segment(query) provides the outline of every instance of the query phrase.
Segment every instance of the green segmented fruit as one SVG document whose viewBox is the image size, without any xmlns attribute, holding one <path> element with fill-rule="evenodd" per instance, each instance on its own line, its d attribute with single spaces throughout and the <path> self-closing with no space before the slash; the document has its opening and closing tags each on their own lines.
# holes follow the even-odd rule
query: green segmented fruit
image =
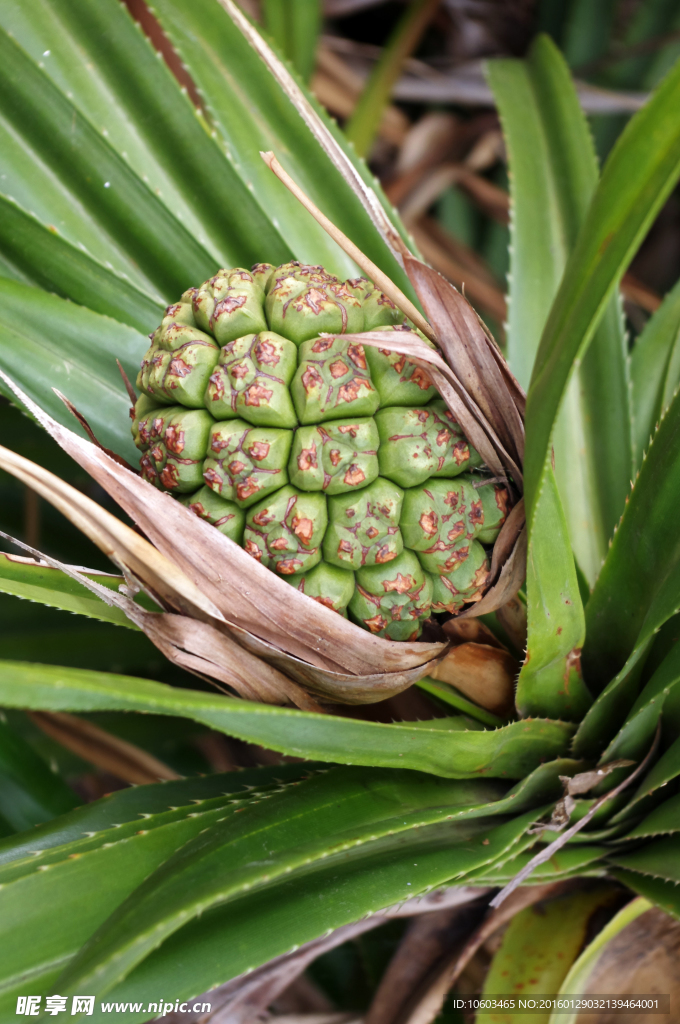
<svg viewBox="0 0 680 1024">
<path fill-rule="evenodd" d="M 177 304 L 169 306 L 140 368 L 133 427 L 143 478 L 180 498 L 183 504 L 301 592 L 378 635 L 395 640 L 414 640 L 431 612 L 454 612 L 481 597 L 489 576 L 488 550 L 508 515 L 508 490 L 479 471 L 481 461 L 437 392 L 427 371 L 397 353 L 325 336 L 371 330 L 412 331 L 394 304 L 363 277 L 341 282 L 322 268 L 293 262 L 276 268 L 266 264 L 220 271 L 199 287 L 188 289 Z"/>
</svg>

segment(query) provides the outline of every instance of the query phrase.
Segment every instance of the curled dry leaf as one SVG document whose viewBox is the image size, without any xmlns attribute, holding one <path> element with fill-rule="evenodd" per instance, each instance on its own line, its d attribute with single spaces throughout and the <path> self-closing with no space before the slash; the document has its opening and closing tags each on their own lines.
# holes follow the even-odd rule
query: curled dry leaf
<svg viewBox="0 0 680 1024">
<path fill-rule="evenodd" d="M 604 778 L 616 769 L 633 765 L 635 762 L 628 759 L 617 759 L 591 771 L 580 773 L 572 777 L 559 776 L 564 788 L 564 795 L 557 803 L 553 811 L 550 822 L 546 824 L 538 824 L 528 831 L 538 833 L 544 831 L 560 831 L 567 825 L 576 806 L 575 796 L 587 793 L 600 783 Z"/>
</svg>

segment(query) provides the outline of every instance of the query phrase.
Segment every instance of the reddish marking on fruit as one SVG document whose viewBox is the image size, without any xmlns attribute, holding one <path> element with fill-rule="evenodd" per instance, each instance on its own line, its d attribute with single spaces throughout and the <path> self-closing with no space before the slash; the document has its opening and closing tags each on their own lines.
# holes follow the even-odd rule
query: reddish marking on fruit
<svg viewBox="0 0 680 1024">
<path fill-rule="evenodd" d="M 411 382 L 417 384 L 421 390 L 427 390 L 434 385 L 427 371 L 417 366 L 416 368 L 411 376 Z"/>
<path fill-rule="evenodd" d="M 178 474 L 177 467 L 172 464 L 167 464 L 160 475 L 160 479 L 164 487 L 165 487 L 169 490 L 174 489 L 178 484 Z"/>
<path fill-rule="evenodd" d="M 157 476 L 156 470 L 151 460 L 147 454 L 144 454 L 140 460 L 140 464 L 142 472 L 142 477 L 152 482 Z"/>
<path fill-rule="evenodd" d="M 234 460 L 229 463 L 227 468 L 232 475 L 237 475 L 241 473 L 246 469 L 246 464 L 238 460 Z"/>
<path fill-rule="evenodd" d="M 398 533 L 399 532 L 399 528 L 395 526 L 389 526 L 387 530 L 388 535 L 394 535 Z"/>
<path fill-rule="evenodd" d="M 185 446 L 185 432 L 174 425 L 169 425 L 166 431 L 165 438 L 166 445 L 168 449 L 176 454 L 181 454 Z"/>
<path fill-rule="evenodd" d="M 452 447 L 451 454 L 457 465 L 460 465 L 470 459 L 470 453 L 468 444 L 464 441 L 459 441 Z"/>
<path fill-rule="evenodd" d="M 330 460 L 332 465 L 335 467 L 338 465 L 341 460 L 341 454 L 340 450 L 336 449 L 331 449 L 329 455 Z"/>
<path fill-rule="evenodd" d="M 484 515 L 482 501 L 480 500 L 471 502 L 468 517 L 471 524 L 477 526 L 483 525 L 484 521 Z"/>
<path fill-rule="evenodd" d="M 448 578 L 443 575 L 440 580 L 446 588 L 450 591 L 452 595 L 458 595 L 460 592 Z"/>
<path fill-rule="evenodd" d="M 362 345 L 358 344 L 350 344 L 348 348 L 348 353 L 349 357 L 356 367 L 362 370 L 366 370 L 367 366 L 364 349 Z"/>
<path fill-rule="evenodd" d="M 246 540 L 244 546 L 245 551 L 250 555 L 260 562 L 261 562 L 262 558 L 262 553 L 258 546 L 254 542 L 250 540 Z"/>
<path fill-rule="evenodd" d="M 254 350 L 257 361 L 262 365 L 276 366 L 280 360 L 280 353 L 278 347 L 270 341 L 259 341 Z"/>
<path fill-rule="evenodd" d="M 495 498 L 497 506 L 503 515 L 503 522 L 507 516 L 509 503 L 509 491 L 504 487 L 495 487 Z"/>
<path fill-rule="evenodd" d="M 320 290 L 311 287 L 305 294 L 302 301 L 315 315 L 317 315 L 322 312 L 322 306 L 321 304 L 327 301 L 326 296 Z"/>
<path fill-rule="evenodd" d="M 323 384 L 323 380 L 317 368 L 310 365 L 303 373 L 301 377 L 301 381 L 307 394 Z"/>
<path fill-rule="evenodd" d="M 148 444 L 150 439 L 150 435 L 146 421 L 141 421 L 139 425 L 139 437 L 143 443 Z M 133 408 L 130 411 L 133 420 L 135 415 Z"/>
<path fill-rule="evenodd" d="M 352 439 L 355 439 L 359 428 L 359 424 L 353 424 L 351 425 L 342 425 L 337 428 L 341 434 L 349 434 Z"/>
<path fill-rule="evenodd" d="M 366 382 L 353 379 L 340 386 L 338 393 L 338 401 L 350 402 L 358 398 L 359 389 Z"/>
<path fill-rule="evenodd" d="M 449 545 L 445 543 L 443 539 L 439 538 L 430 548 L 423 551 L 424 554 L 428 554 L 433 553 L 440 551 L 445 551 L 449 550 Z"/>
<path fill-rule="evenodd" d="M 284 551 L 287 549 L 288 543 L 287 539 L 285 538 L 279 538 L 271 542 L 269 545 L 270 548 L 275 551 Z"/>
<path fill-rule="evenodd" d="M 235 379 L 240 380 L 246 377 L 250 371 L 250 368 L 247 363 L 243 362 L 231 366 L 229 369 L 230 373 Z"/>
<path fill-rule="evenodd" d="M 378 613 L 378 614 L 371 618 L 363 619 L 364 623 L 372 633 L 377 633 L 385 629 L 388 623 L 384 617 Z"/>
<path fill-rule="evenodd" d="M 421 528 L 428 536 L 432 536 L 437 532 L 438 526 L 438 516 L 434 510 L 427 512 L 423 512 L 420 517 L 419 522 Z"/>
<path fill-rule="evenodd" d="M 450 507 L 453 511 L 456 508 L 460 497 L 459 492 L 455 491 L 449 491 L 444 499 L 444 503 Z"/>
<path fill-rule="evenodd" d="M 198 502 L 194 502 L 187 506 L 189 510 L 199 517 L 204 518 L 208 518 L 208 515 L 202 503 Z"/>
<path fill-rule="evenodd" d="M 318 338 L 314 343 L 311 350 L 316 353 L 322 353 L 327 351 L 333 344 L 334 339 L 330 338 Z"/>
<path fill-rule="evenodd" d="M 444 428 L 439 430 L 436 436 L 436 444 L 440 447 L 444 447 L 448 444 L 451 439 L 451 432 Z"/>
<path fill-rule="evenodd" d="M 226 523 L 230 520 L 234 518 L 234 514 L 228 514 L 215 521 L 214 526 L 218 527 Z M 207 519 L 207 513 L 206 516 Z"/>
<path fill-rule="evenodd" d="M 350 508 L 346 512 L 347 517 L 352 518 L 354 517 L 356 513 L 355 510 Z"/>
<path fill-rule="evenodd" d="M 398 557 L 396 551 L 391 550 L 388 544 L 383 544 L 378 550 L 375 556 L 375 560 L 376 564 L 384 564 Z"/>
<path fill-rule="evenodd" d="M 383 588 L 386 593 L 394 591 L 401 594 L 406 593 L 415 585 L 415 580 L 413 576 L 409 575 L 403 575 L 397 572 L 396 580 L 383 580 Z"/>
<path fill-rule="evenodd" d="M 335 610 L 333 600 L 330 598 L 322 596 L 315 596 L 313 599 L 324 606 L 330 608 L 331 610 Z"/>
<path fill-rule="evenodd" d="M 214 490 L 221 492 L 223 487 L 223 482 L 221 478 L 214 469 L 209 468 L 203 471 L 203 477 L 207 485 L 209 486 Z"/>
<path fill-rule="evenodd" d="M 421 410 L 417 415 L 418 420 L 422 423 L 426 423 L 429 417 L 429 413 L 425 410 Z"/>
<path fill-rule="evenodd" d="M 292 575 L 298 572 L 303 567 L 303 563 L 300 559 L 291 558 L 289 559 L 285 559 L 277 563 L 275 567 L 277 572 L 284 575 Z"/>
<path fill-rule="evenodd" d="M 222 399 L 224 395 L 224 384 L 223 375 L 220 370 L 216 370 L 209 378 L 209 383 L 211 386 L 211 397 L 213 401 L 216 401 Z"/>
<path fill-rule="evenodd" d="M 251 458 L 257 461 L 262 461 L 268 456 L 271 446 L 269 443 L 262 441 L 258 441 L 252 443 L 247 450 Z"/>
<path fill-rule="evenodd" d="M 399 374 L 401 374 L 405 367 L 408 361 L 404 355 L 401 355 L 397 361 L 393 365 L 394 370 Z"/>
<path fill-rule="evenodd" d="M 314 530 L 314 524 L 312 520 L 307 518 L 295 516 L 292 520 L 291 527 L 294 533 L 306 547 L 311 543 Z"/>
<path fill-rule="evenodd" d="M 361 468 L 355 464 L 352 464 L 345 473 L 344 478 L 344 483 L 350 486 L 357 486 L 365 481 L 365 474 Z"/>
<path fill-rule="evenodd" d="M 473 578 L 473 585 L 476 587 L 484 587 L 488 580 L 488 565 L 482 565 L 476 572 Z"/>
<path fill-rule="evenodd" d="M 454 524 L 450 530 L 447 535 L 447 539 L 451 542 L 455 542 L 465 531 L 465 526 L 463 521 L 459 520 Z"/>
<path fill-rule="evenodd" d="M 257 384 L 253 384 L 244 392 L 246 406 L 260 406 L 263 402 L 266 403 L 272 398 L 273 391 Z"/>
<path fill-rule="evenodd" d="M 379 535 L 379 531 L 375 526 L 370 526 L 366 531 L 366 535 L 369 540 L 372 540 Z"/>
<path fill-rule="evenodd" d="M 181 311 L 182 305 L 181 303 L 176 303 L 167 306 L 165 310 L 165 317 L 174 317 Z"/>
<path fill-rule="evenodd" d="M 336 380 L 349 372 L 349 368 L 345 362 L 341 359 L 338 359 L 330 365 L 329 369 L 332 377 Z"/>
<path fill-rule="evenodd" d="M 317 468 L 318 462 L 317 464 L 316 448 L 310 448 L 308 449 L 302 449 L 297 460 L 298 468 L 302 471 L 307 471 L 313 468 Z"/>
<path fill-rule="evenodd" d="M 162 461 L 163 457 L 163 450 L 158 446 L 156 446 L 151 449 L 149 453 L 152 458 L 157 462 Z"/>
<path fill-rule="evenodd" d="M 211 445 L 211 451 L 219 452 L 229 447 L 230 442 L 222 437 L 218 434 L 213 434 Z"/>
<path fill-rule="evenodd" d="M 445 567 L 448 572 L 453 571 L 457 566 L 461 564 L 467 559 L 469 552 L 469 547 L 462 547 L 451 553 L 451 554 L 445 563 Z"/>
<path fill-rule="evenodd" d="M 215 304 L 214 310 L 211 319 L 211 326 L 220 317 L 224 314 L 228 315 L 240 308 L 247 302 L 247 295 L 240 296 L 229 296 Z"/>
<path fill-rule="evenodd" d="M 264 527 L 273 521 L 273 515 L 271 515 L 268 508 L 266 508 L 261 510 L 253 516 L 253 521 L 257 526 Z"/>
<path fill-rule="evenodd" d="M 556 632 L 558 636 L 562 633 L 563 630 L 561 626 L 559 627 L 558 627 Z"/>
<path fill-rule="evenodd" d="M 163 429 L 164 421 L 162 417 L 156 417 L 153 421 L 152 426 L 152 430 L 154 434 L 160 435 Z"/>
<path fill-rule="evenodd" d="M 249 476 L 242 482 L 237 485 L 236 492 L 239 500 L 244 500 L 255 494 L 260 489 L 260 485 L 253 476 Z"/>
<path fill-rule="evenodd" d="M 346 540 L 341 540 L 338 546 L 338 555 L 347 554 L 352 554 L 353 549 L 351 543 Z"/>
<path fill-rule="evenodd" d="M 186 377 L 191 371 L 192 367 L 179 357 L 175 357 L 170 362 L 168 369 L 168 374 L 181 378 Z"/>
</svg>

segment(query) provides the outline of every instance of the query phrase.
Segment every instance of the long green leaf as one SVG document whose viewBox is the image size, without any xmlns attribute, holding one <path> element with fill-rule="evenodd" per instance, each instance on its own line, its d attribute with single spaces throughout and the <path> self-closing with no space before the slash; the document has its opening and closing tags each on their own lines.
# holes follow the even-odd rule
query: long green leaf
<svg viewBox="0 0 680 1024">
<path fill-rule="evenodd" d="M 680 883 L 680 835 L 671 835 L 647 843 L 633 853 L 617 853 L 610 856 L 609 860 L 614 865 L 630 871 L 635 871 L 647 876 L 676 884 Z"/>
<path fill-rule="evenodd" d="M 134 379 L 149 340 L 132 328 L 35 288 L 0 278 L 0 367 L 41 407 L 61 423 L 80 433 L 82 429 L 53 391 L 54 386 L 62 391 L 85 417 L 101 443 L 117 452 L 134 464 L 139 454 L 132 441 L 129 416 L 130 402 L 115 362 L 119 359 L 130 379 Z M 2 381 L 0 391 L 13 399 L 14 395 Z"/>
<path fill-rule="evenodd" d="M 680 280 L 667 295 L 662 304 L 649 320 L 634 347 L 631 360 L 631 375 L 635 456 L 635 467 L 639 470 L 646 450 L 657 426 L 670 403 L 680 380 Z"/>
<path fill-rule="evenodd" d="M 660 907 L 663 910 L 680 920 L 680 889 L 676 883 L 669 882 L 643 875 L 633 871 L 619 869 L 611 871 L 611 875 L 634 892 Z M 560 1020 L 557 1024 L 564 1024 Z"/>
<path fill-rule="evenodd" d="M 9 555 L 0 552 L 0 592 L 77 614 L 136 629 L 129 619 L 118 609 L 110 606 L 62 571 Z M 87 578 L 113 590 L 125 582 L 123 577 L 104 574 L 87 573 Z"/>
<path fill-rule="evenodd" d="M 264 0 L 262 7 L 265 29 L 272 37 L 282 53 L 289 59 L 303 80 L 307 81 L 313 72 L 316 58 L 316 50 L 322 17 L 322 0 Z"/>
<path fill-rule="evenodd" d="M 88 944 L 59 982 L 65 990 L 87 987 L 101 994 L 111 989 L 167 937 L 186 924 L 188 920 L 260 886 L 274 891 L 292 872 L 308 877 L 316 867 L 345 871 L 357 862 L 391 859 L 414 874 L 413 890 L 423 890 L 419 883 L 420 851 L 435 849 L 448 838 L 455 877 L 456 848 L 470 844 L 478 857 L 483 837 L 491 841 L 495 823 L 483 817 L 484 803 L 474 807 L 475 797 L 484 799 L 483 793 L 471 794 L 468 786 L 404 773 L 399 779 L 379 772 L 372 776 L 341 769 L 329 775 L 312 778 L 280 794 L 275 801 L 252 802 L 237 815 L 189 843 L 139 888 Z M 482 857 L 487 862 L 494 854 L 488 850 Z M 419 851 L 415 864 L 410 854 Z"/>
<path fill-rule="evenodd" d="M 296 756 L 352 764 L 410 768 L 454 778 L 494 777 L 521 778 L 540 763 L 565 753 L 573 728 L 570 724 L 537 719 L 513 723 L 494 731 L 465 731 L 466 719 L 438 720 L 435 727 L 374 723 L 257 704 L 201 692 L 184 690 L 141 679 L 87 671 L 4 662 L 0 667 L 0 705 L 57 710 L 134 710 L 188 717 L 221 731 Z"/>
<path fill-rule="evenodd" d="M 36 825 L 68 811 L 80 802 L 74 793 L 33 750 L 30 745 L 0 720 L 0 815 L 18 832 Z"/>
<path fill-rule="evenodd" d="M 10 0 L 0 12 L 0 22 L 80 111 L 126 159 L 132 169 L 145 181 L 177 220 L 211 253 L 212 274 L 219 263 L 226 266 L 261 261 L 266 250 L 270 262 L 283 262 L 293 255 L 266 211 L 244 181 L 230 156 L 201 122 L 192 103 L 121 3 L 105 0 L 93 5 L 85 0 L 36 0 L 30 10 L 18 0 Z M 144 219 L 141 209 L 130 211 Z M 169 266 L 174 254 L 166 253 Z M 168 297 L 175 301 L 180 292 Z"/>
<path fill-rule="evenodd" d="M 13 266 L 21 270 L 26 283 L 31 283 L 88 307 L 94 311 L 114 318 L 144 333 L 149 333 L 157 326 L 163 314 L 164 304 L 133 284 L 125 277 L 112 271 L 80 248 L 72 244 L 54 230 L 44 226 L 6 197 L 0 196 L 0 249 L 5 257 L 13 261 Z"/>
<path fill-rule="evenodd" d="M 665 700 L 680 682 L 680 651 L 677 647 L 672 649 L 644 687 L 629 713 L 625 722 L 603 754 L 601 760 L 605 763 L 621 758 L 642 759 L 650 746 L 659 720 L 663 712 Z"/>
<path fill-rule="evenodd" d="M 680 399 L 676 396 L 665 415 L 647 453 L 606 560 L 586 609 L 586 643 L 584 649 L 584 666 L 588 680 L 606 680 L 619 671 L 633 650 L 639 648 L 676 612 L 680 602 L 680 536 L 677 530 L 677 510 L 680 499 Z"/>
<path fill-rule="evenodd" d="M 438 4 L 438 0 L 412 0 L 401 16 L 384 47 L 367 81 L 363 91 L 345 127 L 345 133 L 361 156 L 368 156 L 379 127 L 384 110 L 389 100 L 392 89 L 400 75 L 404 61 L 416 48 Z"/>
<path fill-rule="evenodd" d="M 210 276 L 216 270 L 214 258 L 168 209 L 125 160 L 9 36 L 3 31 L 0 35 L 0 110 L 11 128 L 31 150 L 33 160 L 47 164 L 63 188 L 72 192 L 98 225 L 169 301 L 176 300 L 187 287 Z"/>
<path fill-rule="evenodd" d="M 618 821 L 630 816 L 630 813 L 638 813 L 648 804 L 648 799 L 659 795 L 657 791 L 679 776 L 680 776 L 680 739 L 676 739 L 661 756 L 645 777 L 629 802 L 627 808 L 615 816 L 612 820 Z"/>
<path fill-rule="evenodd" d="M 656 808 L 621 839 L 626 842 L 641 838 L 645 838 L 674 833 L 680 831 L 680 794 L 665 801 Z"/>
<path fill-rule="evenodd" d="M 63 859 L 52 858 L 43 870 L 23 871 L 0 888 L 0 945 L 4 952 L 0 969 L 0 1015 L 12 999 L 16 990 L 24 994 L 29 980 L 38 991 L 43 990 L 94 931 L 141 882 L 180 847 L 203 829 L 235 812 L 239 804 L 228 805 L 225 797 L 222 806 L 202 813 L 200 808 L 185 809 L 178 818 L 168 811 L 165 824 L 149 828 L 142 822 L 131 836 L 125 828 L 118 843 L 113 829 L 88 849 L 79 851 L 63 846 Z M 70 858 L 70 852 L 81 854 Z"/>
<path fill-rule="evenodd" d="M 580 657 L 585 635 L 585 621 L 573 557 L 570 550 L 565 520 L 553 473 L 549 471 L 544 478 L 543 491 L 539 498 L 529 546 L 527 568 L 527 602 L 528 634 L 526 658 L 519 675 L 516 698 L 517 709 L 525 716 L 537 714 L 578 721 L 589 707 L 591 699 L 582 679 Z"/>
<path fill-rule="evenodd" d="M 276 886 L 257 889 L 185 926 L 142 962 L 131 975 L 108 994 L 108 1000 L 148 1000 L 148 992 L 173 992 L 173 998 L 185 998 L 239 975 L 332 929 L 423 891 L 467 878 L 468 873 L 505 855 L 522 837 L 530 818 L 522 816 L 495 828 L 477 831 L 477 822 L 452 822 L 447 826 L 412 830 L 400 837 L 400 845 L 391 840 L 369 843 L 313 871 L 293 875 Z M 140 1013 L 129 1020 L 141 1022 L 146 1018 Z"/>
<path fill-rule="evenodd" d="M 511 265 L 509 277 L 508 355 L 511 367 L 522 384 L 527 387 L 541 336 L 569 254 L 574 245 L 598 181 L 598 169 L 592 141 L 568 68 L 550 38 L 541 35 L 533 42 L 527 61 L 491 61 L 488 74 L 500 112 L 509 156 L 511 203 Z M 589 583 L 593 583 L 622 510 L 632 471 L 629 432 L 628 390 L 623 332 L 618 300 L 614 297 L 575 380 L 571 383 L 554 437 L 555 472 L 576 558 Z"/>
<path fill-rule="evenodd" d="M 360 200 L 345 175 L 373 189 L 398 231 L 403 230 L 372 175 L 352 151 L 341 131 L 255 34 L 252 41 L 259 47 L 259 54 L 244 33 L 249 30 L 247 20 L 233 0 L 195 0 L 190 5 L 181 0 L 155 0 L 150 4 L 196 83 L 221 143 L 232 156 L 242 178 L 259 198 L 298 260 L 321 264 L 343 277 L 357 274 L 354 264 L 310 217 L 302 213 L 298 202 L 273 176 L 260 157 L 260 151 L 273 150 L 286 170 L 332 221 L 410 296 L 414 294 L 406 275 L 388 247 L 368 209 L 375 196 Z M 263 63 L 265 54 L 272 71 Z"/>
<path fill-rule="evenodd" d="M 604 168 L 601 180 L 569 260 L 539 346 L 527 403 L 527 444 L 525 464 L 525 482 L 529 518 L 533 515 L 534 506 L 549 457 L 552 433 L 570 379 L 579 359 L 586 350 L 604 313 L 606 305 L 651 222 L 673 187 L 680 173 L 680 124 L 677 118 L 677 109 L 680 102 L 680 63 L 669 75 L 647 105 L 632 118 L 613 150 Z"/>
<path fill-rule="evenodd" d="M 120 836 L 119 827 L 126 823 L 143 823 L 145 828 L 159 827 L 165 812 L 184 808 L 187 814 L 214 798 L 225 797 L 244 799 L 262 794 L 265 789 L 296 781 L 314 771 L 314 766 L 294 764 L 242 770 L 133 787 L 117 791 L 101 799 L 78 808 L 30 831 L 9 838 L 0 843 L 0 878 L 7 879 L 2 868 L 11 863 L 14 871 L 19 861 L 33 872 L 42 861 L 42 853 L 78 842 L 82 845 L 84 838 L 95 838 L 100 845 Z"/>
</svg>

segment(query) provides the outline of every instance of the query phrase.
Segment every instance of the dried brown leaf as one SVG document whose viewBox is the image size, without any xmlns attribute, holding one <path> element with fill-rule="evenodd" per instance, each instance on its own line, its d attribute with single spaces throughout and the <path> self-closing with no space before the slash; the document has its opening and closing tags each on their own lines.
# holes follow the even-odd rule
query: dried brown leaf
<svg viewBox="0 0 680 1024">
<path fill-rule="evenodd" d="M 442 350 L 451 369 L 501 440 L 517 467 L 522 465 L 524 451 L 524 424 L 507 382 L 507 373 L 501 371 L 497 357 L 491 350 L 495 347 L 480 324 L 478 316 L 462 295 L 441 274 L 412 257 L 406 256 L 404 260 L 406 269 L 436 335 L 436 341 Z"/>
<path fill-rule="evenodd" d="M 147 784 L 181 777 L 168 766 L 150 754 L 135 745 L 124 740 L 87 721 L 66 713 L 37 711 L 28 713 L 33 722 L 45 733 L 64 747 L 83 759 L 122 780 L 132 784 Z"/>
<path fill-rule="evenodd" d="M 515 892 L 502 908 L 491 912 L 467 942 L 461 951 L 456 951 L 420 992 L 414 994 L 413 1000 L 406 1014 L 400 1019 L 399 1024 L 430 1024 L 439 1015 L 447 994 L 479 948 L 501 927 L 506 924 L 523 909 L 549 897 L 560 895 L 577 886 L 579 882 L 570 880 L 528 887 Z"/>
</svg>

